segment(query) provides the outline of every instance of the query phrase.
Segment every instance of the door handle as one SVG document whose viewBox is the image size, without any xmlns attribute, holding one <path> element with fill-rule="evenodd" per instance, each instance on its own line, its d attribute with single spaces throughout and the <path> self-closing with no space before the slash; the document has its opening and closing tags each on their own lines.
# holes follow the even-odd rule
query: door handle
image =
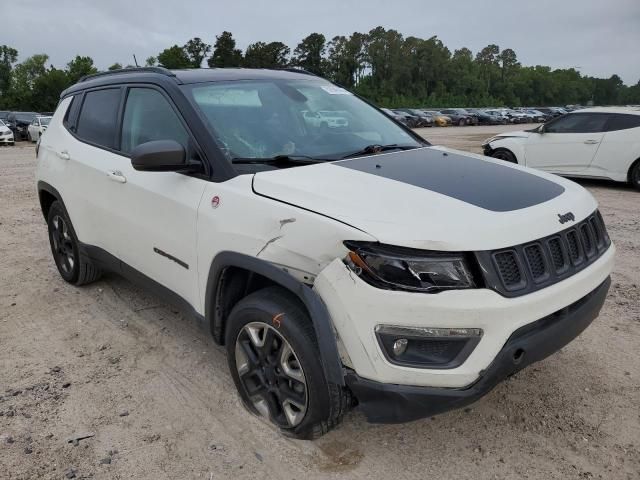
<svg viewBox="0 0 640 480">
<path fill-rule="evenodd" d="M 65 160 L 70 160 L 70 156 L 68 152 L 69 151 L 63 150 L 65 151 L 57 152 L 57 156 L 62 159 Z"/>
<path fill-rule="evenodd" d="M 591 145 L 598 144 L 599 142 L 598 140 L 590 139 L 583 142 L 586 144 Z"/>
<path fill-rule="evenodd" d="M 109 171 L 108 170 L 107 175 L 109 179 L 119 183 L 126 183 L 126 178 L 122 173 L 121 171 L 117 170 L 112 170 L 114 171 Z"/>
</svg>

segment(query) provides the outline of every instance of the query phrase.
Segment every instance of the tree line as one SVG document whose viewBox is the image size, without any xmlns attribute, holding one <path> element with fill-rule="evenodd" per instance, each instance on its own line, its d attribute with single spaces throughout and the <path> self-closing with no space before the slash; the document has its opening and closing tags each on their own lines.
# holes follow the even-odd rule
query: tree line
<svg viewBox="0 0 640 480">
<path fill-rule="evenodd" d="M 337 36 L 329 40 L 321 33 L 313 33 L 304 38 L 294 49 L 279 41 L 251 43 L 244 51 L 238 48 L 231 32 L 223 31 L 211 45 L 196 36 L 183 45 L 174 45 L 145 60 L 145 66 L 163 66 L 169 69 L 211 67 L 277 68 L 301 68 L 340 84 L 382 106 L 392 107 L 487 106 L 536 106 L 582 104 L 609 105 L 640 104 L 640 80 L 634 86 L 626 86 L 616 73 L 607 78 L 584 76 L 575 68 L 553 69 L 547 65 L 525 66 L 520 63 L 514 50 L 490 44 L 474 54 L 468 47 L 452 51 L 436 36 L 425 39 L 412 36 L 406 37 L 396 30 L 377 27 L 366 33 L 356 32 L 349 36 Z M 60 92 L 84 76 L 98 71 L 90 57 L 77 55 L 63 70 L 47 64 L 47 54 L 36 54 L 17 64 L 18 51 L 4 44 L 0 48 L 0 109 L 51 111 L 57 104 Z M 115 62 L 108 70 L 132 67 Z"/>
</svg>

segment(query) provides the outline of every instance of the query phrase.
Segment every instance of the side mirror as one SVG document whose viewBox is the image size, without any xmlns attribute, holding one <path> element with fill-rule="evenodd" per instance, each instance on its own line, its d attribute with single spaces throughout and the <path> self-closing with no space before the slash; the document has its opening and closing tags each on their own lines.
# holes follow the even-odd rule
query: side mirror
<svg viewBox="0 0 640 480">
<path fill-rule="evenodd" d="M 194 167 L 186 162 L 186 153 L 184 147 L 174 140 L 159 140 L 144 143 L 137 146 L 131 151 L 131 162 L 134 169 L 141 171 L 153 171 L 157 172 L 168 171 L 189 171 Z"/>
</svg>

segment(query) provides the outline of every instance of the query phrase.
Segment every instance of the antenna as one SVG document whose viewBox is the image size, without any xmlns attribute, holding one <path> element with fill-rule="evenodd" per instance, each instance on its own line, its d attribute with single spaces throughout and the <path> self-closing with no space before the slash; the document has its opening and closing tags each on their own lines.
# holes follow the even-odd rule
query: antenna
<svg viewBox="0 0 640 480">
<path fill-rule="evenodd" d="M 139 67 L 136 57 L 135 53 L 134 55 L 133 53 L 134 62 L 136 67 Z"/>
</svg>

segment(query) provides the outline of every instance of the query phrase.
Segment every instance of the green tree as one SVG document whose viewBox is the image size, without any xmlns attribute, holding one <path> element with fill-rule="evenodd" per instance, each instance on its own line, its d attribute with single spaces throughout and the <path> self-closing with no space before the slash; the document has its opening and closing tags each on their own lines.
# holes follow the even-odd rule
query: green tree
<svg viewBox="0 0 640 480">
<path fill-rule="evenodd" d="M 292 60 L 292 64 L 300 67 L 310 72 L 320 75 L 325 74 L 325 66 L 324 55 L 326 51 L 326 39 L 324 35 L 317 33 L 312 33 L 306 37 L 299 43 L 294 51 L 294 56 Z"/>
<path fill-rule="evenodd" d="M 285 67 L 288 63 L 288 59 L 291 49 L 281 42 L 272 42 L 268 43 L 262 42 L 257 42 L 248 46 L 245 53 L 244 66 L 251 68 L 278 68 Z"/>
<path fill-rule="evenodd" d="M 200 68 L 202 63 L 211 50 L 211 45 L 208 44 L 202 41 L 202 39 L 198 37 L 194 37 L 194 38 L 188 41 L 183 48 L 187 55 L 193 68 Z"/>
<path fill-rule="evenodd" d="M 81 78 L 86 75 L 97 73 L 97 69 L 94 65 L 92 58 L 87 56 L 80 56 L 78 55 L 71 61 L 67 65 L 67 74 L 71 83 L 75 83 Z"/>
<path fill-rule="evenodd" d="M 192 66 L 191 60 L 185 51 L 184 48 L 177 45 L 175 45 L 164 50 L 158 54 L 157 59 L 158 63 L 162 66 L 169 69 L 179 69 L 188 68 Z"/>
<path fill-rule="evenodd" d="M 36 54 L 26 59 L 21 63 L 16 65 L 13 70 L 10 87 L 7 93 L 7 107 L 18 109 L 35 109 L 38 104 L 37 97 L 34 97 L 34 86 L 38 78 L 46 73 L 46 65 L 49 57 L 45 54 Z"/>
<path fill-rule="evenodd" d="M 157 58 L 153 56 L 148 56 L 145 62 L 145 66 L 147 67 L 151 67 L 156 66 L 157 62 L 158 62 Z"/>
<path fill-rule="evenodd" d="M 109 71 L 118 70 L 123 68 L 122 65 L 123 64 L 117 63 L 117 62 L 108 67 L 108 69 Z"/>
<path fill-rule="evenodd" d="M 63 70 L 57 69 L 52 66 L 46 72 L 35 79 L 32 91 L 32 100 L 31 109 L 38 111 L 53 111 L 56 107 L 59 100 L 61 92 L 67 88 L 72 84 L 67 73 Z"/>
<path fill-rule="evenodd" d="M 0 45 L 0 96 L 5 94 L 10 89 L 11 77 L 13 66 L 16 62 L 18 57 L 18 51 L 15 49 L 6 45 Z"/>
<path fill-rule="evenodd" d="M 216 37 L 216 41 L 214 45 L 212 55 L 208 60 L 209 67 L 238 67 L 242 66 L 243 58 L 241 50 L 236 48 L 236 42 L 231 32 L 225 31 L 220 35 Z"/>
</svg>

